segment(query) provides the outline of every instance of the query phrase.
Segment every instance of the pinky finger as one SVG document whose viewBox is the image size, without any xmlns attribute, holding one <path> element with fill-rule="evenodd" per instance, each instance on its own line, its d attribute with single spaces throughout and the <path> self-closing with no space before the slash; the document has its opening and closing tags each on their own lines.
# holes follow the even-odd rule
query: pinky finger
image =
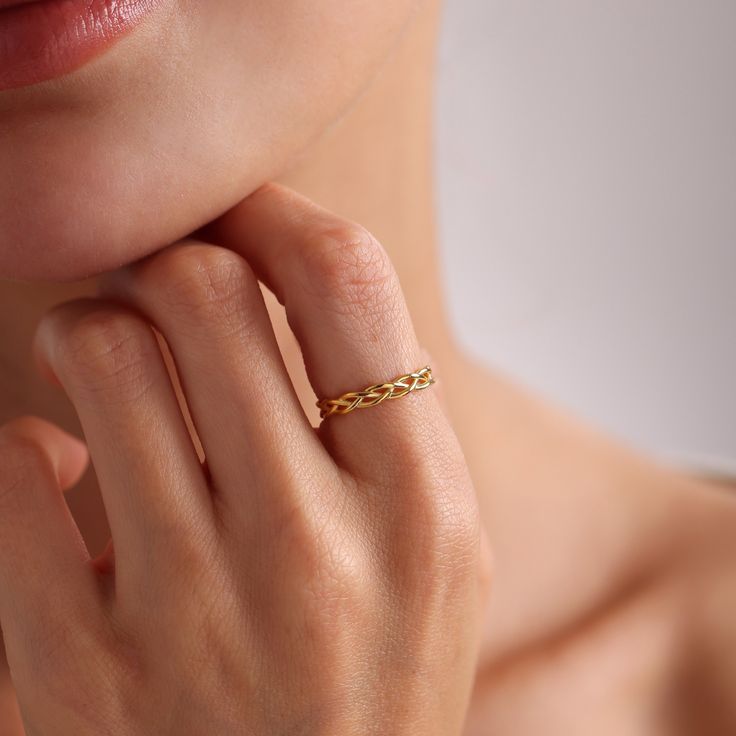
<svg viewBox="0 0 736 736">
<path fill-rule="evenodd" d="M 69 434 L 50 422 L 34 416 L 24 416 L 16 419 L 6 426 L 5 431 L 18 438 L 39 442 L 45 448 L 57 476 L 58 483 L 63 491 L 69 490 L 79 482 L 89 463 L 89 455 L 86 444 L 81 440 Z"/>
<path fill-rule="evenodd" d="M 60 630 L 56 623 L 74 620 L 83 609 L 90 613 L 90 605 L 98 599 L 97 580 L 86 547 L 62 495 L 62 486 L 73 484 L 83 471 L 87 461 L 86 452 L 77 440 L 45 421 L 30 417 L 16 420 L 0 428 L 0 619 L 11 669 L 37 660 L 28 648 L 37 649 L 50 632 Z"/>
</svg>

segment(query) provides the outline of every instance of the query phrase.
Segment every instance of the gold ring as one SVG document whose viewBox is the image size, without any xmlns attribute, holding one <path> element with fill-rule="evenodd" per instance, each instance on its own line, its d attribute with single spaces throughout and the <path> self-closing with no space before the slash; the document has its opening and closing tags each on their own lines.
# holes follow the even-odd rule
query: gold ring
<svg viewBox="0 0 736 736">
<path fill-rule="evenodd" d="M 400 376 L 389 382 L 372 385 L 361 391 L 344 393 L 340 397 L 333 399 L 320 399 L 316 403 L 320 410 L 321 419 L 337 414 L 346 414 L 356 409 L 366 408 L 377 405 L 386 400 L 399 398 L 413 391 L 427 388 L 437 380 L 433 378 L 430 366 L 425 366 L 418 371 Z"/>
</svg>

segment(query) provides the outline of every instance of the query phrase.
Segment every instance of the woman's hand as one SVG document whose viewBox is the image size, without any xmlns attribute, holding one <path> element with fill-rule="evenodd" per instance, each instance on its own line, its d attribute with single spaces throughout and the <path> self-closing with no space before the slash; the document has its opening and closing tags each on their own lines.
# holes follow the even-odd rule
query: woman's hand
<svg viewBox="0 0 736 736">
<path fill-rule="evenodd" d="M 83 448 L 47 423 L 28 418 L 0 430 L 0 617 L 11 669 L 28 736 L 249 734 L 253 735 L 460 734 L 473 679 L 481 595 L 479 525 L 475 498 L 463 457 L 432 387 L 374 407 L 326 419 L 316 432 L 309 424 L 282 362 L 255 273 L 284 303 L 317 396 L 332 397 L 414 371 L 423 364 L 396 276 L 383 249 L 364 229 L 340 219 L 281 186 L 268 184 L 249 197 L 210 228 L 210 236 L 228 248 L 187 240 L 105 278 L 104 299 L 74 301 L 53 309 L 40 324 L 36 345 L 41 364 L 63 387 L 79 413 L 110 521 L 113 544 L 102 557 L 91 561 L 60 493 L 78 478 L 85 461 Z M 200 460 L 150 323 L 168 342 L 206 462 Z"/>
</svg>

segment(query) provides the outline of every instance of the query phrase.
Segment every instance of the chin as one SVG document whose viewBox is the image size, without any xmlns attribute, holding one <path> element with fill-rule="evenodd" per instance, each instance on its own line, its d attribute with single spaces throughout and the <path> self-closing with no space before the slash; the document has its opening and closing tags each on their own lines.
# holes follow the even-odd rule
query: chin
<svg viewBox="0 0 736 736">
<path fill-rule="evenodd" d="M 0 278 L 24 281 L 71 281 L 84 279 L 135 261 L 184 237 L 216 217 L 262 183 L 257 177 L 251 184 L 242 180 L 230 191 L 213 191 L 211 184 L 206 187 L 196 182 L 152 174 L 137 185 L 124 177 L 106 177 L 100 182 L 91 177 L 82 183 L 66 180 L 63 186 L 56 186 L 57 179 L 30 180 L 26 194 L 20 186 L 11 198 L 2 197 L 0 208 Z"/>
<path fill-rule="evenodd" d="M 27 281 L 71 281 L 84 279 L 132 262 L 181 239 L 223 213 L 265 181 L 259 167 L 249 168 L 246 163 L 237 176 L 225 177 L 225 184 L 213 185 L 213 178 L 204 175 L 196 177 L 162 167 L 135 175 L 129 166 L 124 169 L 100 170 L 97 161 L 87 172 L 76 160 L 74 168 L 63 176 L 30 177 L 18 183 L 9 197 L 0 193 L 0 279 Z"/>
<path fill-rule="evenodd" d="M 210 137 L 201 135 L 202 120 L 190 122 L 200 130 L 165 119 L 144 121 L 131 115 L 114 118 L 114 107 L 97 115 L 64 111 L 36 118 L 33 134 L 15 135 L 14 145 L 0 145 L 0 279 L 49 282 L 81 280 L 134 261 L 179 240 L 223 213 L 267 180 L 278 175 L 291 156 L 289 140 L 279 149 L 235 138 L 222 129 Z"/>
<path fill-rule="evenodd" d="M 168 0 L 159 15 L 100 56 L 67 76 L 0 92 L 0 278 L 29 281 L 65 281 L 83 279 L 133 261 L 177 241 L 223 213 L 263 183 L 277 177 L 354 102 L 376 72 L 410 16 L 413 0 L 384 4 L 358 0 L 346 5 L 333 0 L 290 0 L 285 5 L 225 0 L 210 4 Z"/>
<path fill-rule="evenodd" d="M 178 239 L 180 231 L 174 227 L 174 223 L 155 219 L 147 211 L 125 215 L 98 197 L 88 196 L 83 200 L 76 200 L 72 203 L 56 202 L 35 213 L 28 208 L 0 214 L 2 225 L 0 237 L 0 278 L 32 282 L 57 282 L 81 280 L 113 269 L 138 259 Z"/>
</svg>

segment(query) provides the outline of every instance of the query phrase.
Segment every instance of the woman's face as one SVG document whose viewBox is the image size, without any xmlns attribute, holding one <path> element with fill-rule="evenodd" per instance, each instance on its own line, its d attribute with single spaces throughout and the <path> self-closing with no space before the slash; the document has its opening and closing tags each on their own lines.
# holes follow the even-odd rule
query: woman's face
<svg viewBox="0 0 736 736">
<path fill-rule="evenodd" d="M 139 5 L 152 7 L 139 24 L 102 52 L 65 75 L 28 85 L 27 81 L 48 72 L 47 44 L 38 38 L 38 26 L 30 26 L 40 52 L 33 66 L 19 62 L 15 71 L 0 76 L 0 150 L 0 278 L 59 280 L 80 278 L 132 261 L 189 233 L 225 210 L 265 181 L 275 177 L 359 95 L 390 50 L 420 0 L 162 0 L 156 3 L 145 0 Z M 29 0 L 0 0 L 0 50 L 17 40 L 17 19 Z M 76 0 L 40 0 L 49 16 Z M 109 7 L 135 7 L 135 0 L 107 0 Z"/>
</svg>

